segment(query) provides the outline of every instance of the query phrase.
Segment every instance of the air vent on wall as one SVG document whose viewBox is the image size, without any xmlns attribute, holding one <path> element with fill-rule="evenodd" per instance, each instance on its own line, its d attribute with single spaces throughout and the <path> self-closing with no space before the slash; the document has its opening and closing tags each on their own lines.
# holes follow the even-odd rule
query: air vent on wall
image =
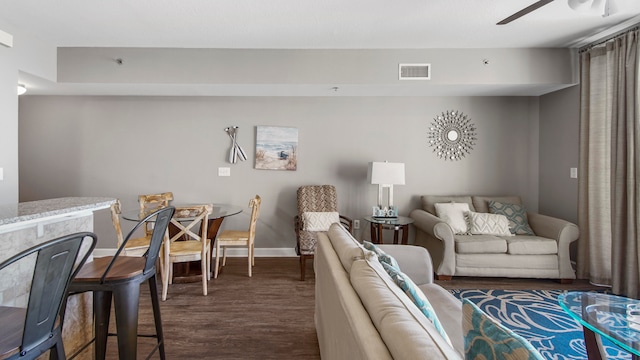
<svg viewBox="0 0 640 360">
<path fill-rule="evenodd" d="M 399 80 L 430 80 L 431 71 L 430 68 L 430 64 L 399 64 Z"/>
</svg>

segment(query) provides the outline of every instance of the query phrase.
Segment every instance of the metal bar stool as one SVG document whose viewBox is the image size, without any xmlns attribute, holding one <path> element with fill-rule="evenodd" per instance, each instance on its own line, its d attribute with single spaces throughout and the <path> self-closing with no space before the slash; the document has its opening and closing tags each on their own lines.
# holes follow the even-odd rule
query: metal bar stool
<svg viewBox="0 0 640 360">
<path fill-rule="evenodd" d="M 85 264 L 69 287 L 69 291 L 73 293 L 92 291 L 94 296 L 95 358 L 99 360 L 105 359 L 107 342 L 108 332 L 112 298 L 114 303 L 116 320 L 117 337 L 119 360 L 136 359 L 137 354 L 137 337 L 146 335 L 138 335 L 138 312 L 140 289 L 141 283 L 148 281 L 153 311 L 156 334 L 148 336 L 157 338 L 157 344 L 147 358 L 148 359 L 159 349 L 160 359 L 165 359 L 164 339 L 163 335 L 156 278 L 156 264 L 163 241 L 166 235 L 168 224 L 175 211 L 175 207 L 166 207 L 151 214 L 139 222 L 127 236 L 114 256 L 98 258 L 91 262 Z M 155 223 L 149 248 L 143 257 L 137 257 L 119 256 L 134 232 L 155 217 Z"/>
<path fill-rule="evenodd" d="M 69 235 L 45 242 L 22 252 L 14 256 L 0 264 L 0 270 L 6 269 L 10 265 L 24 259 L 23 262 L 32 261 L 31 255 L 35 253 L 35 265 L 30 279 L 31 283 L 27 307 L 0 306 L 0 359 L 35 359 L 49 350 L 51 359 L 66 359 L 62 338 L 61 324 L 64 317 L 59 315 L 63 304 L 66 300 L 67 288 L 71 280 L 77 273 L 95 247 L 97 238 L 94 233 L 83 232 Z M 81 249 L 84 244 L 90 245 L 88 249 Z M 13 273 L 2 276 L 12 277 L 17 275 Z"/>
</svg>

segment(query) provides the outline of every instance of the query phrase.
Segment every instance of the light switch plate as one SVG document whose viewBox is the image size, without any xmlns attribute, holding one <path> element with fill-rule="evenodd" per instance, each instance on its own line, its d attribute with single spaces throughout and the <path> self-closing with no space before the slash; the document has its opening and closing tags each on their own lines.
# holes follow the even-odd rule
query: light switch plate
<svg viewBox="0 0 640 360">
<path fill-rule="evenodd" d="M 228 167 L 219 167 L 218 170 L 218 176 L 230 176 L 230 168 Z"/>
<path fill-rule="evenodd" d="M 0 181 L 4 180 L 3 179 L 3 168 L 0 168 Z"/>
</svg>

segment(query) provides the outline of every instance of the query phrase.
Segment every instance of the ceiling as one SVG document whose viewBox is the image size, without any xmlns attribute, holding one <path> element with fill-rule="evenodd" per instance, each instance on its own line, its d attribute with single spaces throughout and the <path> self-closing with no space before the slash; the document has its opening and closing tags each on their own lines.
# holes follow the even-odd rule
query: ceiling
<svg viewBox="0 0 640 360">
<path fill-rule="evenodd" d="M 640 21 L 640 0 L 578 0 L 607 2 L 610 15 L 603 17 L 600 9 L 593 11 L 573 11 L 565 0 L 557 0 L 507 25 L 495 25 L 499 21 L 536 1 L 529 0 L 408 0 L 397 2 L 386 0 L 185 0 L 111 0 L 107 1 L 89 0 L 22 0 L 0 2 L 0 22 L 19 28 L 60 47 L 154 47 L 177 48 L 344 49 L 489 48 L 577 47 L 601 38 L 603 31 L 615 32 Z"/>
</svg>

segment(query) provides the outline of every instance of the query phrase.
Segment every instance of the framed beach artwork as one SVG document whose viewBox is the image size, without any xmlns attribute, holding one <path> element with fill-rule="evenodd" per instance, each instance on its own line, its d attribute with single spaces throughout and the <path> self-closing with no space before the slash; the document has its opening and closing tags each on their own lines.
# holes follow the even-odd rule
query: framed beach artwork
<svg viewBox="0 0 640 360">
<path fill-rule="evenodd" d="M 255 169 L 282 170 L 286 170 L 293 171 L 297 170 L 298 129 L 293 127 L 263 126 L 257 126 L 256 141 Z"/>
</svg>

